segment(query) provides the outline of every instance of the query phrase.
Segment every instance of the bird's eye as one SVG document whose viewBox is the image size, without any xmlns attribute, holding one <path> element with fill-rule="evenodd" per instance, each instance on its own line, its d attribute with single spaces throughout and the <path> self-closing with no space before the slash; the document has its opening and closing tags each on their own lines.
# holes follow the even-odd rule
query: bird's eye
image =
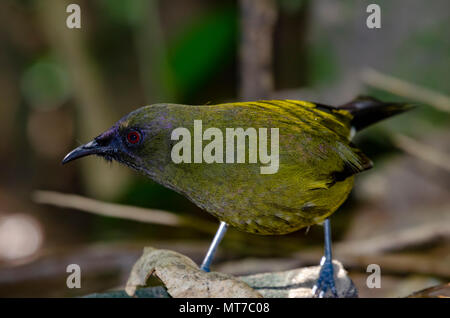
<svg viewBox="0 0 450 318">
<path fill-rule="evenodd" d="M 141 138 L 141 134 L 137 131 L 131 131 L 127 133 L 127 141 L 129 144 L 133 144 L 133 145 L 138 143 L 139 142 Z"/>
</svg>

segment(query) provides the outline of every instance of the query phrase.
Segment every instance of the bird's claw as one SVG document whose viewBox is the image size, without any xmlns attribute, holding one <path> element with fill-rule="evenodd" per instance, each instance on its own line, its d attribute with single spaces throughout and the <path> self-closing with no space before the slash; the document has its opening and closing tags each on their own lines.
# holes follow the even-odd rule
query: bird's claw
<svg viewBox="0 0 450 318">
<path fill-rule="evenodd" d="M 325 296 L 329 297 L 333 297 L 337 298 L 338 296 L 337 291 L 335 286 L 333 266 L 331 260 L 325 260 L 321 266 L 319 277 L 315 285 L 313 286 L 312 291 L 313 297 L 317 298 L 324 298 Z M 331 295 L 329 295 L 328 291 L 331 291 Z"/>
<path fill-rule="evenodd" d="M 210 273 L 210 269 L 209 266 L 206 266 L 202 264 L 200 268 L 200 270 L 201 270 L 208 273 L 209 271 Z"/>
</svg>

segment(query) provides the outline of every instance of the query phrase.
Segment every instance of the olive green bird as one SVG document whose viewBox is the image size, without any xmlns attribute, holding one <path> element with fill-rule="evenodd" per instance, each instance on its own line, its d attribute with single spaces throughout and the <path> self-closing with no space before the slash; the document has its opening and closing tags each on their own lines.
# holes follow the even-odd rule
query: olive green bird
<svg viewBox="0 0 450 318">
<path fill-rule="evenodd" d="M 64 158 L 63 163 L 88 155 L 94 154 L 109 160 L 115 160 L 144 174 L 162 185 L 182 194 L 200 207 L 218 218 L 222 223 L 201 268 L 208 271 L 215 250 L 229 225 L 246 232 L 264 235 L 278 235 L 290 233 L 311 225 L 325 222 L 325 256 L 318 282 L 313 291 L 315 295 L 322 296 L 329 290 L 336 296 L 331 261 L 331 237 L 328 217 L 346 200 L 353 186 L 354 175 L 372 167 L 372 162 L 351 141 L 354 133 L 378 121 L 404 111 L 409 108 L 406 104 L 385 103 L 369 98 L 359 98 L 341 107 L 335 107 L 297 100 L 279 100 L 229 103 L 214 105 L 193 106 L 172 104 L 157 104 L 143 107 L 125 116 L 111 128 L 88 143 L 75 149 Z M 223 150 L 223 160 L 217 160 L 210 163 L 173 160 L 173 148 L 181 141 L 181 136 L 174 138 L 174 129 L 185 128 L 194 139 L 179 155 L 188 155 L 195 152 L 195 138 L 203 140 L 203 147 L 213 141 L 225 148 L 225 140 L 215 140 L 209 135 L 211 141 L 206 141 L 202 132 L 194 131 L 194 121 L 201 121 L 203 133 L 209 128 L 217 128 L 225 134 L 227 128 L 260 129 L 278 128 L 278 168 L 275 173 L 263 174 L 260 169 L 264 164 L 248 160 L 237 164 L 236 149 L 231 160 L 226 159 L 227 154 Z M 250 150 L 250 138 L 247 134 L 245 149 Z M 246 154 L 246 160 L 256 153 L 254 149 Z M 220 149 L 216 147 L 214 154 L 217 158 Z M 268 133 L 267 139 L 276 137 Z"/>
</svg>

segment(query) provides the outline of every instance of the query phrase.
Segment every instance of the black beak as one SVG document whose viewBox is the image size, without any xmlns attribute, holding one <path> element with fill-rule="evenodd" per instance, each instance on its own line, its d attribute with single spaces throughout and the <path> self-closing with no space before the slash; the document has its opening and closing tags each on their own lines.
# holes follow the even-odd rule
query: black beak
<svg viewBox="0 0 450 318">
<path fill-rule="evenodd" d="M 73 150 L 66 155 L 62 161 L 62 164 L 65 164 L 76 159 L 95 154 L 105 154 L 109 149 L 109 147 L 100 145 L 96 140 L 94 140 L 77 148 Z"/>
</svg>

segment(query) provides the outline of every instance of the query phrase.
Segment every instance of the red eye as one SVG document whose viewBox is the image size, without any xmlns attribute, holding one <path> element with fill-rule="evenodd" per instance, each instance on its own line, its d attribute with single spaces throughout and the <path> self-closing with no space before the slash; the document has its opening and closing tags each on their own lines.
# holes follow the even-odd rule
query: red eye
<svg viewBox="0 0 450 318">
<path fill-rule="evenodd" d="M 139 132 L 135 131 L 132 131 L 127 134 L 127 139 L 128 143 L 133 144 L 135 144 L 139 142 L 141 138 L 141 136 Z"/>
</svg>

